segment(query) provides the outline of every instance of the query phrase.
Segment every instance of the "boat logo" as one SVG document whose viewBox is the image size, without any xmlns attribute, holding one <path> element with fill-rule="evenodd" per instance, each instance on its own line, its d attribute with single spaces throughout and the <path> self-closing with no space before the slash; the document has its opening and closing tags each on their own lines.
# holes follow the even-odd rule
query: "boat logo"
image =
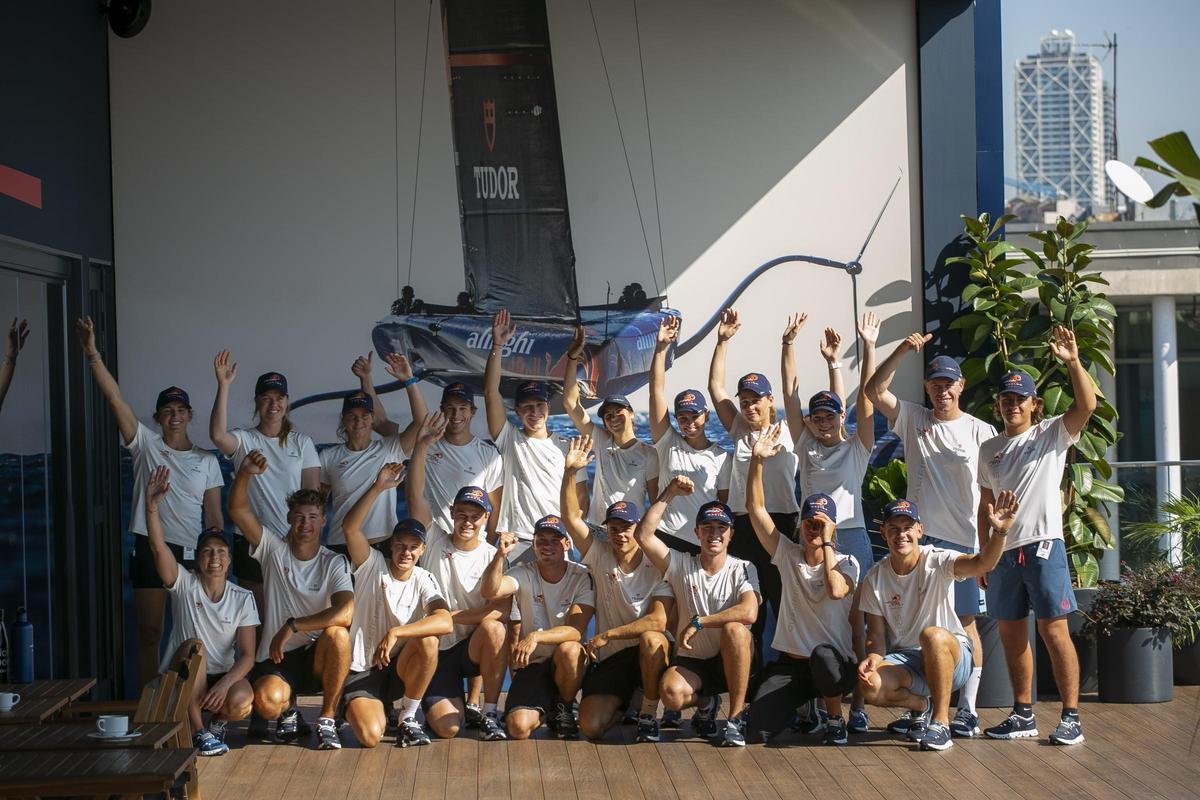
<svg viewBox="0 0 1200 800">
<path fill-rule="evenodd" d="M 506 358 L 513 354 L 527 355 L 531 354 L 535 339 L 528 331 L 520 331 L 507 342 L 501 349 L 501 357 Z M 490 350 L 492 346 L 492 334 L 489 329 L 482 332 L 473 332 L 466 337 L 465 345 L 471 349 Z"/>
<path fill-rule="evenodd" d="M 496 129 L 496 105 L 494 100 L 485 100 L 483 103 L 483 121 L 486 140 L 489 153 L 493 152 L 495 143 Z"/>
</svg>

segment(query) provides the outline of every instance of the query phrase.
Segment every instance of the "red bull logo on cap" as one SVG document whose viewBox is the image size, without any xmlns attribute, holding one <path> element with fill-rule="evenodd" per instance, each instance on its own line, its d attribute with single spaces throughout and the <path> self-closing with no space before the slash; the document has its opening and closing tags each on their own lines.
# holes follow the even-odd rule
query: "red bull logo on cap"
<svg viewBox="0 0 1200 800">
<path fill-rule="evenodd" d="M 900 500 L 895 503 L 893 507 L 893 511 L 907 511 L 911 510 L 911 505 L 908 501 Z"/>
<path fill-rule="evenodd" d="M 464 494 L 464 499 L 478 500 L 482 499 L 483 495 L 481 491 L 476 489 L 468 489 Z"/>
<path fill-rule="evenodd" d="M 694 393 L 688 392 L 683 395 L 679 398 L 679 402 L 684 403 L 693 403 L 696 401 L 696 397 Z"/>
<path fill-rule="evenodd" d="M 612 509 L 614 511 L 620 511 L 622 512 L 628 509 L 628 505 L 625 501 L 621 501 L 613 504 Z"/>
<path fill-rule="evenodd" d="M 555 516 L 548 516 L 543 519 L 543 524 L 546 525 L 557 526 L 555 525 L 561 524 L 559 518 Z"/>
<path fill-rule="evenodd" d="M 824 498 L 817 498 L 810 501 L 810 507 L 814 509 L 821 510 L 825 510 L 828 505 L 828 501 Z"/>
<path fill-rule="evenodd" d="M 747 382 L 756 382 L 759 380 L 759 376 L 754 373 L 750 373 L 745 376 L 743 380 Z"/>
<path fill-rule="evenodd" d="M 1006 381 L 1008 385 L 1021 385 L 1023 377 L 1021 373 L 1013 373 L 1008 377 Z"/>
</svg>

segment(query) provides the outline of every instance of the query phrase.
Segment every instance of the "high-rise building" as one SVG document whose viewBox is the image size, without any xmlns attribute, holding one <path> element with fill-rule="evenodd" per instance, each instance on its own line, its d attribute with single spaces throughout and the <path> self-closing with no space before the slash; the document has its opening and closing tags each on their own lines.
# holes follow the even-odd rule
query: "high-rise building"
<svg viewBox="0 0 1200 800">
<path fill-rule="evenodd" d="M 1020 60 L 1015 69 L 1016 177 L 1021 181 L 1052 186 L 1058 190 L 1060 198 L 1076 201 L 1081 208 L 1090 207 L 1092 215 L 1113 209 L 1113 190 L 1104 172 L 1104 162 L 1115 156 L 1112 93 L 1104 82 L 1102 67 L 1098 60 L 1077 45 L 1073 31 L 1054 31 L 1041 39 L 1039 52 Z"/>
</svg>

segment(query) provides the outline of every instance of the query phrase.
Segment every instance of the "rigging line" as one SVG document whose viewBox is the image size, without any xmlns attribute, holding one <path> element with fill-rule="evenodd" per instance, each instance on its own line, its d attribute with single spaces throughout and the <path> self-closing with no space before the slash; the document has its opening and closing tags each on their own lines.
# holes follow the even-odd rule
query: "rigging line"
<svg viewBox="0 0 1200 800">
<path fill-rule="evenodd" d="M 433 2 L 430 0 L 425 35 L 425 42 L 420 95 L 415 169 L 414 173 L 408 259 L 408 285 L 412 285 L 413 254 L 415 234 L 415 222 L 421 158 L 421 145 L 422 141 L 424 105 L 427 80 L 429 41 L 432 22 Z M 399 168 L 399 160 L 397 156 L 397 175 Z M 399 181 L 397 176 L 397 191 L 398 191 Z M 398 120 L 398 98 L 397 100 L 397 116 Z M 397 297 L 401 296 L 398 290 Z"/>
<path fill-rule="evenodd" d="M 648 96 L 646 86 L 643 53 L 640 35 L 640 26 L 638 12 L 638 0 L 634 0 L 633 5 L 635 30 L 639 59 L 639 70 L 641 78 L 649 149 L 653 193 L 656 215 L 657 229 L 660 251 L 660 265 L 663 275 L 664 287 L 670 285 L 666 268 L 660 204 L 658 195 L 653 143 L 648 104 Z"/>
<path fill-rule="evenodd" d="M 397 4 L 400 0 L 393 0 L 393 93 L 394 115 L 394 135 L 393 142 L 395 153 L 395 210 L 394 215 L 395 237 L 396 283 L 395 298 L 399 298 L 401 293 L 399 260 L 400 248 L 400 230 L 399 213 L 400 191 L 399 138 L 398 83 L 399 85 L 398 52 L 397 40 L 398 32 Z"/>
<path fill-rule="evenodd" d="M 615 96 L 607 67 L 604 51 L 600 39 L 592 0 L 588 0 L 588 6 L 592 21 L 594 34 L 606 80 L 607 86 L 627 169 L 636 210 L 641 228 L 651 275 L 654 282 L 656 295 L 660 295 L 662 291 L 653 267 L 653 261 L 644 219 L 641 211 L 627 148 L 615 101 Z"/>
</svg>

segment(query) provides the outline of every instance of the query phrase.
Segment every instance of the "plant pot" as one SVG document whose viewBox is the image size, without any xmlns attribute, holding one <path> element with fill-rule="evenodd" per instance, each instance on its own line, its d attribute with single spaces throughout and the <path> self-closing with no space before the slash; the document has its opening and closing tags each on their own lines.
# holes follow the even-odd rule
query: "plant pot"
<svg viewBox="0 0 1200 800">
<path fill-rule="evenodd" d="M 1097 651 L 1099 682 L 1099 700 L 1109 703 L 1146 703 L 1169 702 L 1173 697 L 1173 651 L 1170 633 L 1166 628 L 1119 628 L 1110 633 L 1099 635 L 1097 642 Z"/>
<path fill-rule="evenodd" d="M 1196 638 L 1190 645 L 1175 648 L 1173 656 L 1174 681 L 1175 685 L 1200 685 L 1200 638 Z"/>
<path fill-rule="evenodd" d="M 1068 628 L 1078 657 L 1080 678 L 1080 694 L 1096 693 L 1098 689 L 1097 658 L 1096 640 L 1082 635 L 1083 627 L 1097 592 L 1095 588 L 1074 589 L 1078 610 L 1067 616 Z M 1058 691 L 1048 651 L 1039 635 L 1036 639 L 1036 666 L 1038 686 L 1042 695 L 1058 697 Z"/>
<path fill-rule="evenodd" d="M 1013 701 L 1013 694 L 997 620 L 987 615 L 980 615 L 975 618 L 983 650 L 983 665 L 976 702 L 978 708 L 1011 708 Z M 1036 624 L 1032 614 L 1028 618 L 1031 642 L 1036 636 Z M 1038 695 L 1038 674 L 1033 675 L 1032 695 L 1035 699 Z"/>
</svg>

